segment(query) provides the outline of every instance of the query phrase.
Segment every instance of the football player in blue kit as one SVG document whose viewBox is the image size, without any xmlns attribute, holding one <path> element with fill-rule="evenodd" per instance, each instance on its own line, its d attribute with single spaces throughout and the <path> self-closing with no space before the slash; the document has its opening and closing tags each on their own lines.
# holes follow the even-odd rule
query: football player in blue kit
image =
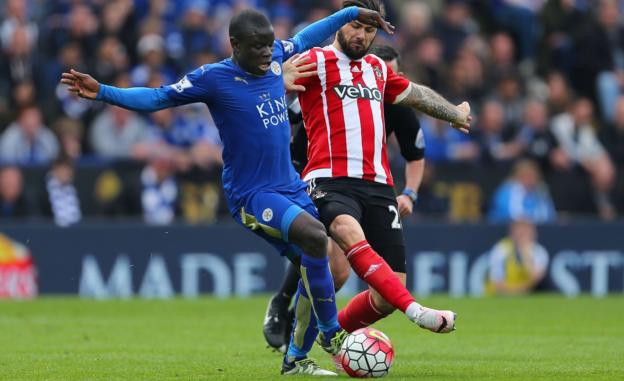
<svg viewBox="0 0 624 381">
<path fill-rule="evenodd" d="M 336 375 L 323 369 L 307 356 L 319 331 L 336 353 L 347 334 L 338 324 L 333 281 L 328 266 L 327 249 L 328 239 L 315 207 L 305 191 L 306 186 L 292 166 L 289 146 L 290 140 L 290 127 L 281 64 L 290 57 L 321 43 L 345 24 L 355 20 L 391 32 L 392 26 L 384 21 L 378 12 L 351 6 L 307 27 L 291 39 L 284 41 L 275 40 L 273 29 L 265 15 L 254 10 L 244 10 L 231 20 L 229 30 L 233 56 L 218 63 L 204 65 L 186 75 L 178 83 L 158 88 L 118 88 L 101 84 L 89 75 L 72 70 L 62 74 L 61 82 L 69 86 L 70 91 L 83 98 L 101 101 L 135 111 L 152 112 L 162 109 L 197 102 L 206 103 L 218 128 L 223 145 L 223 186 L 230 211 L 236 221 L 268 241 L 282 254 L 300 266 L 301 278 L 296 299 L 297 304 L 308 304 L 300 310 L 313 312 L 296 315 L 294 332 L 282 365 L 282 374 Z"/>
</svg>

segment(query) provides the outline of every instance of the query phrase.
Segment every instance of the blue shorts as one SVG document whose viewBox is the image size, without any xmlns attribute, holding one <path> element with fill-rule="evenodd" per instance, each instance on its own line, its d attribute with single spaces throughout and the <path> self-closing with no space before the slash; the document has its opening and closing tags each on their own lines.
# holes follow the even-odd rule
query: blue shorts
<svg viewBox="0 0 624 381">
<path fill-rule="evenodd" d="M 300 256 L 303 252 L 298 246 L 288 242 L 288 232 L 292 223 L 301 212 L 306 212 L 319 220 L 319 214 L 314 204 L 304 189 L 295 192 L 259 191 L 252 195 L 234 217 L 237 222 L 254 232 L 275 247 L 281 255 L 293 258 Z"/>
</svg>

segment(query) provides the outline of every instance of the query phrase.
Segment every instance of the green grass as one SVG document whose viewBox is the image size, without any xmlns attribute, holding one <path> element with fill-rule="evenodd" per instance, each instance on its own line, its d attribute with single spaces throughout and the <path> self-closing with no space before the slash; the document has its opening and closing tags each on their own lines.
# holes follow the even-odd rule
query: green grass
<svg viewBox="0 0 624 381">
<path fill-rule="evenodd" d="M 0 380 L 239 380 L 278 379 L 280 358 L 265 348 L 261 333 L 261 324 L 267 297 L 244 300 L 222 300 L 210 299 L 162 301 L 85 301 L 67 298 L 44 298 L 34 301 L 0 302 Z M 500 299 L 467 299 L 429 298 L 423 302 L 433 307 L 451 307 L 459 313 L 458 330 L 448 335 L 438 335 L 419 329 L 398 313 L 375 326 L 388 334 L 395 345 L 396 359 L 388 380 L 624 380 L 624 297 L 567 299 L 556 296 L 540 296 L 528 298 Z M 312 354 L 328 367 L 329 359 L 316 347 Z"/>
</svg>

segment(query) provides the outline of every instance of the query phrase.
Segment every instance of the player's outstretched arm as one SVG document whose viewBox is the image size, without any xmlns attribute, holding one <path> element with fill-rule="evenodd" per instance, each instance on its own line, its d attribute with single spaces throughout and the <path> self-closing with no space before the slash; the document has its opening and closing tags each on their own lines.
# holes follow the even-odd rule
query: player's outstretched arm
<svg viewBox="0 0 624 381">
<path fill-rule="evenodd" d="M 91 100 L 98 100 L 125 108 L 131 110 L 143 112 L 152 112 L 177 105 L 177 103 L 170 99 L 167 95 L 164 90 L 160 89 L 139 87 L 122 89 L 101 84 L 88 74 L 71 69 L 69 72 L 62 73 L 61 82 L 68 86 L 68 90 L 80 97 Z"/>
<path fill-rule="evenodd" d="M 433 90 L 425 86 L 411 83 L 406 95 L 397 103 L 399 104 L 412 107 L 432 117 L 450 122 L 452 127 L 464 133 L 469 133 L 470 125 L 472 118 L 470 114 L 470 107 L 468 103 L 464 102 L 457 106 L 453 105 L 440 95 Z"/>
<path fill-rule="evenodd" d="M 381 15 L 375 11 L 363 8 L 352 6 L 339 11 L 306 27 L 294 36 L 293 40 L 298 46 L 298 52 L 302 52 L 320 44 L 335 34 L 340 28 L 346 24 L 356 20 L 364 24 L 373 26 L 382 29 L 391 35 L 395 29 L 393 25 L 385 21 Z"/>
</svg>

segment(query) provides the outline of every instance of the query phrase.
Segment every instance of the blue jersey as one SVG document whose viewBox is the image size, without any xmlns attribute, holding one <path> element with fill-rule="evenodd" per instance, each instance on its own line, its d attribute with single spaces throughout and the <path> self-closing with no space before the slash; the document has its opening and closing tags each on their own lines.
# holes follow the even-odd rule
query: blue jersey
<svg viewBox="0 0 624 381">
<path fill-rule="evenodd" d="M 283 59 L 295 53 L 295 45 L 290 41 L 275 41 L 271 66 L 269 71 L 263 76 L 256 76 L 246 72 L 229 59 L 217 63 L 204 65 L 182 78 L 178 83 L 165 87 L 167 97 L 177 103 L 203 102 L 208 106 L 218 128 L 223 145 L 223 185 L 230 209 L 233 213 L 239 209 L 247 196 L 259 190 L 295 191 L 306 187 L 292 166 L 289 145 L 291 133 L 281 67 Z"/>
<path fill-rule="evenodd" d="M 306 187 L 291 165 L 290 148 L 290 127 L 282 75 L 282 62 L 296 53 L 313 47 L 332 35 L 345 24 L 358 18 L 358 7 L 349 7 L 338 12 L 305 28 L 292 39 L 285 41 L 275 41 L 270 69 L 264 76 L 255 76 L 244 71 L 229 59 L 213 64 L 204 65 L 183 77 L 178 83 L 157 89 L 139 88 L 121 89 L 101 84 L 97 99 L 132 110 L 153 112 L 164 108 L 197 102 L 205 103 L 209 107 L 223 143 L 223 159 L 224 163 L 223 182 L 231 213 L 236 214 L 249 196 L 260 190 L 283 192 L 298 192 Z"/>
</svg>

